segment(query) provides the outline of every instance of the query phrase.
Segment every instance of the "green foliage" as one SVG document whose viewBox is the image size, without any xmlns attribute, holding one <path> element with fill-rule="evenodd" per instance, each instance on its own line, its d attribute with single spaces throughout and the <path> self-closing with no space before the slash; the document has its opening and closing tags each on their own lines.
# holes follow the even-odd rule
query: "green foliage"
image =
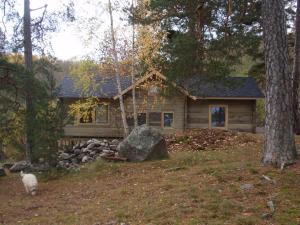
<svg viewBox="0 0 300 225">
<path fill-rule="evenodd" d="M 172 78 L 200 74 L 207 77 L 223 77 L 230 74 L 235 65 L 239 64 L 241 56 L 246 55 L 254 56 L 258 51 L 261 39 L 260 8 L 260 1 L 200 1 L 192 0 L 151 0 L 148 9 L 150 15 L 143 18 L 143 14 L 141 14 L 138 21 L 143 24 L 157 24 L 160 20 L 158 27 L 168 34 L 162 45 L 161 52 L 160 68 L 167 76 Z M 139 6 L 136 11 L 139 12 Z"/>
<path fill-rule="evenodd" d="M 53 78 L 53 72 L 55 68 L 50 60 L 43 58 L 36 61 L 34 70 L 35 76 L 25 70 L 21 64 L 9 62 L 9 57 L 2 57 L 0 60 L 0 78 L 1 82 L 0 89 L 0 108 L 1 112 L 0 121 L 1 126 L 0 131 L 0 142 L 17 146 L 24 151 L 25 147 L 25 129 L 30 128 L 34 145 L 33 144 L 32 158 L 35 162 L 39 157 L 43 157 L 50 162 L 51 158 L 58 149 L 57 142 L 63 132 L 62 128 L 65 115 L 65 111 L 57 100 L 57 91 L 55 87 L 55 82 Z M 33 109 L 26 108 L 25 101 L 26 93 L 29 88 L 32 95 Z"/>
<path fill-rule="evenodd" d="M 85 96 L 90 96 L 94 94 L 97 89 L 97 86 L 95 82 L 96 79 L 99 74 L 99 65 L 94 62 L 95 61 L 88 59 L 84 59 L 86 60 L 79 61 L 81 62 L 73 66 L 71 70 L 72 75 L 76 78 L 76 87 L 82 90 L 82 95 Z"/>
<path fill-rule="evenodd" d="M 84 122 L 88 122 L 90 118 L 95 109 L 99 104 L 99 99 L 95 97 L 89 97 L 91 98 L 81 99 L 69 105 L 69 115 L 74 118 L 82 117 L 80 118 L 82 118 Z"/>
</svg>

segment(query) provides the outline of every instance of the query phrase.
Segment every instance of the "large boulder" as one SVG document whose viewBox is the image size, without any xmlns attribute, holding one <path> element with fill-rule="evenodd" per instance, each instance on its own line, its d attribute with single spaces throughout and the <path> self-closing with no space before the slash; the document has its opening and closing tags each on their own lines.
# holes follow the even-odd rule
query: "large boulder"
<svg viewBox="0 0 300 225">
<path fill-rule="evenodd" d="M 168 157 L 168 154 L 164 137 L 158 129 L 144 125 L 134 128 L 127 138 L 126 138 L 118 145 L 117 150 L 120 157 L 126 157 L 129 161 L 134 162 L 139 162 L 147 160 L 151 160 L 162 159 Z"/>
<path fill-rule="evenodd" d="M 9 168 L 10 172 L 19 172 L 23 170 L 29 169 L 31 166 L 31 164 L 29 162 L 25 161 L 18 161 L 20 162 L 16 162 L 10 169 Z"/>
</svg>

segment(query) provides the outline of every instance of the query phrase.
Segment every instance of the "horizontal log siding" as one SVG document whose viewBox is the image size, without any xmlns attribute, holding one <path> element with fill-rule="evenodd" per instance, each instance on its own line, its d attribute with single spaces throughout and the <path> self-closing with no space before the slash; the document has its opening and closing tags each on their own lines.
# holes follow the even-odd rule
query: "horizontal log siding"
<svg viewBox="0 0 300 225">
<path fill-rule="evenodd" d="M 255 132 L 255 100 L 196 100 L 188 99 L 187 114 L 187 129 L 208 128 L 209 126 L 209 105 L 228 105 L 228 129 L 233 130 L 245 131 L 250 132 Z"/>
<path fill-rule="evenodd" d="M 118 101 L 108 100 L 103 100 L 103 102 L 105 102 L 109 104 L 109 119 L 108 123 L 102 124 L 95 124 L 97 123 L 89 124 L 81 124 L 76 122 L 73 124 L 68 124 L 64 129 L 64 135 L 67 137 L 121 137 L 123 136 L 123 132 L 119 107 L 119 103 Z M 64 104 L 69 105 L 73 102 L 77 100 L 75 99 L 67 99 L 69 100 L 64 100 Z"/>
<path fill-rule="evenodd" d="M 164 134 L 170 134 L 175 132 L 184 130 L 184 112 L 185 114 L 184 108 L 185 96 L 180 93 L 176 93 L 170 98 L 159 96 L 148 96 L 148 92 L 142 89 L 137 89 L 136 91 L 137 111 L 147 113 L 147 117 L 149 116 L 149 112 L 173 112 L 173 120 L 174 118 L 173 128 L 163 128 L 162 126 L 156 127 L 161 129 Z M 123 129 L 120 111 L 119 108 L 119 101 L 109 100 L 109 123 L 105 124 L 80 124 L 76 123 L 67 125 L 64 129 L 65 133 L 65 136 L 70 137 L 122 137 L 123 133 Z M 131 116 L 133 113 L 132 98 L 131 93 L 126 94 L 124 99 L 126 114 Z M 64 104 L 68 105 L 77 100 L 75 99 L 71 99 L 67 100 L 64 100 Z M 148 117 L 146 121 L 149 121 Z"/>
<path fill-rule="evenodd" d="M 155 96 L 149 96 L 147 90 L 140 89 L 136 89 L 136 93 L 137 111 L 147 113 L 147 120 L 149 124 L 149 112 L 157 112 L 161 113 L 166 112 L 173 112 L 173 128 L 164 128 L 161 126 L 157 126 L 155 127 L 161 129 L 164 134 L 170 134 L 178 131 L 182 132 L 184 129 L 184 120 L 185 116 L 184 115 L 185 111 L 184 109 L 185 99 L 186 99 L 184 95 L 180 93 L 175 93 L 170 97 L 164 97 L 159 95 Z M 132 98 L 131 93 L 126 95 L 125 101 L 126 111 L 128 115 L 133 114 Z"/>
</svg>

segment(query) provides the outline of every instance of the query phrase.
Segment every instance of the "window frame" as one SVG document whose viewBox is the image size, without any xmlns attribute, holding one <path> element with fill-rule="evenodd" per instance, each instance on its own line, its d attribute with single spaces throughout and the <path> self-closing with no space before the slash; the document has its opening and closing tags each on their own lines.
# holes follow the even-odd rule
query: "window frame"
<svg viewBox="0 0 300 225">
<path fill-rule="evenodd" d="M 147 125 L 153 127 L 162 127 L 162 112 L 160 111 L 149 111 L 151 112 L 147 112 Z M 159 113 L 160 115 L 160 125 L 154 126 L 156 125 L 150 125 L 151 121 L 150 123 L 150 114 L 152 113 Z"/>
<path fill-rule="evenodd" d="M 94 110 L 92 110 L 91 113 L 92 118 L 92 122 L 90 122 L 84 123 L 80 122 L 81 117 L 79 113 L 77 116 L 77 124 L 80 125 L 90 125 L 94 124 L 94 119 L 95 121 L 94 114 Z"/>
<path fill-rule="evenodd" d="M 174 111 L 162 111 L 161 114 L 161 127 L 164 129 L 174 129 L 175 118 L 175 114 Z M 168 114 L 166 113 L 171 113 L 173 115 L 173 119 L 172 126 L 169 127 L 164 125 L 164 114 Z"/>
<path fill-rule="evenodd" d="M 223 129 L 227 130 L 228 128 L 228 105 L 224 104 L 213 104 L 209 105 L 209 129 Z M 212 113 L 211 115 L 212 111 L 212 107 L 221 107 L 225 108 L 225 126 L 223 127 L 213 127 L 212 124 Z"/>
<path fill-rule="evenodd" d="M 92 122 L 90 123 L 81 123 L 80 121 L 80 117 L 81 119 L 80 115 L 77 115 L 77 125 L 83 126 L 88 125 L 86 126 L 91 125 L 106 125 L 110 124 L 110 104 L 103 104 L 108 106 L 107 107 L 108 118 L 107 122 L 99 123 L 96 122 L 96 108 L 95 108 L 91 111 L 92 117 Z"/>
<path fill-rule="evenodd" d="M 145 123 L 144 124 L 139 125 L 139 123 L 138 123 L 138 126 L 145 125 L 146 124 L 147 125 L 147 112 L 137 112 L 137 117 L 139 117 L 139 114 L 145 114 Z M 137 118 L 138 119 L 138 118 Z M 138 121 L 139 122 L 139 121 Z"/>
<path fill-rule="evenodd" d="M 96 122 L 96 115 L 97 111 L 96 113 L 97 109 L 95 107 L 94 112 L 94 114 L 93 112 L 94 116 L 94 124 L 99 125 L 105 125 L 110 124 L 110 112 L 109 114 L 110 110 L 110 105 L 108 104 L 102 104 L 107 106 L 107 121 L 105 122 Z M 100 103 L 99 105 L 101 105 Z"/>
</svg>

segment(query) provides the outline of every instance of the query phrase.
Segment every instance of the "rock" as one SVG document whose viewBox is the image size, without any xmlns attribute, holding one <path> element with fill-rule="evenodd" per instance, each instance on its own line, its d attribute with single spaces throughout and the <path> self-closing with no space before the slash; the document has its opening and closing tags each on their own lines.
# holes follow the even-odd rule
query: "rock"
<svg viewBox="0 0 300 225">
<path fill-rule="evenodd" d="M 116 151 L 118 146 L 119 145 L 110 145 L 110 147 L 109 145 L 110 149 Z"/>
<path fill-rule="evenodd" d="M 68 148 L 63 152 L 70 154 L 72 154 L 74 151 L 74 149 L 72 148 Z"/>
<path fill-rule="evenodd" d="M 81 153 L 81 149 L 76 148 L 75 150 L 74 148 L 74 153 L 75 155 L 79 155 Z"/>
<path fill-rule="evenodd" d="M 110 155 L 115 154 L 115 152 L 110 150 L 103 150 L 102 152 Z"/>
<path fill-rule="evenodd" d="M 73 164 L 78 164 L 80 160 L 79 160 L 76 158 L 72 158 L 71 161 Z"/>
<path fill-rule="evenodd" d="M 103 142 L 100 142 L 100 146 L 107 146 L 107 143 Z"/>
<path fill-rule="evenodd" d="M 107 157 L 110 156 L 106 153 L 102 153 L 98 156 L 103 157 Z"/>
<path fill-rule="evenodd" d="M 6 175 L 5 171 L 3 167 L 0 167 L 0 177 L 6 176 Z"/>
<path fill-rule="evenodd" d="M 254 188 L 253 184 L 244 184 L 240 186 L 241 190 L 247 191 L 253 189 Z"/>
<path fill-rule="evenodd" d="M 92 139 L 88 141 L 87 140 L 87 145 L 91 144 L 92 143 L 93 143 L 98 145 L 102 142 L 96 139 Z"/>
<path fill-rule="evenodd" d="M 19 172 L 23 170 L 25 170 L 29 168 L 30 168 L 31 164 L 29 162 L 25 161 L 18 161 L 20 162 L 16 162 L 10 169 L 9 168 L 10 172 Z"/>
<path fill-rule="evenodd" d="M 73 156 L 67 153 L 64 152 L 60 154 L 60 158 L 64 160 L 67 160 L 71 158 Z"/>
<path fill-rule="evenodd" d="M 117 144 L 119 144 L 119 140 L 115 139 L 111 141 L 104 139 L 96 140 L 98 139 L 91 139 L 86 142 L 84 142 L 77 144 L 70 148 L 58 152 L 57 163 L 57 167 L 61 167 L 67 169 L 78 169 L 81 164 L 90 162 L 102 157 L 101 155 L 106 157 L 113 158 L 117 155 Z"/>
<path fill-rule="evenodd" d="M 119 156 L 127 159 L 132 162 L 139 162 L 143 161 L 148 160 L 162 159 L 168 157 L 168 154 L 164 137 L 158 129 L 144 125 L 137 127 L 131 132 L 129 136 L 120 143 L 117 148 Z"/>
<path fill-rule="evenodd" d="M 82 159 L 85 155 L 86 154 L 82 153 L 76 157 L 81 161 Z"/>
<path fill-rule="evenodd" d="M 6 169 L 9 169 L 15 164 L 11 163 L 5 163 L 1 165 L 3 166 L 2 167 Z"/>
<path fill-rule="evenodd" d="M 79 146 L 79 148 L 84 148 L 88 146 L 88 143 L 80 143 Z"/>
<path fill-rule="evenodd" d="M 88 156 L 84 156 L 81 161 L 83 162 L 81 163 L 85 163 L 89 161 L 90 159 L 90 157 Z"/>
<path fill-rule="evenodd" d="M 81 151 L 84 153 L 89 153 L 90 151 L 90 149 L 86 148 L 85 148 Z"/>
<path fill-rule="evenodd" d="M 64 166 L 64 162 L 63 161 L 59 161 L 57 167 L 59 167 L 63 168 Z"/>
<path fill-rule="evenodd" d="M 77 144 L 73 146 L 73 150 L 80 148 L 80 144 Z"/>
<path fill-rule="evenodd" d="M 120 141 L 116 139 L 113 139 L 111 142 L 112 145 L 119 145 Z"/>
<path fill-rule="evenodd" d="M 91 150 L 97 153 L 101 153 L 103 149 L 104 151 L 105 148 L 101 146 L 97 147 L 96 147 Z"/>
<path fill-rule="evenodd" d="M 94 143 L 90 143 L 87 147 L 87 149 L 93 149 L 94 148 L 96 144 Z"/>
<path fill-rule="evenodd" d="M 92 151 L 88 154 L 92 157 L 96 155 L 96 152 Z"/>
</svg>

